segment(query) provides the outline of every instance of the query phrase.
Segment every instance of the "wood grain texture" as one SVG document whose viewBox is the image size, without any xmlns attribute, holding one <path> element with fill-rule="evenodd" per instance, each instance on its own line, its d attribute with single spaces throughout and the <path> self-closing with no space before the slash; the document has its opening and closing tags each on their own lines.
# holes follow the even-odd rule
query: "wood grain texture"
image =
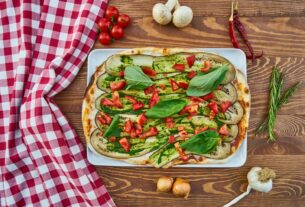
<svg viewBox="0 0 305 207">
<path fill-rule="evenodd" d="M 237 195 L 245 191 L 247 184 L 246 175 L 251 166 L 267 166 L 276 170 L 278 176 L 274 183 L 274 189 L 268 194 L 253 192 L 246 198 L 235 206 L 255 207 L 259 206 L 284 207 L 305 206 L 305 178 L 304 174 L 305 160 L 305 89 L 303 85 L 290 102 L 279 111 L 276 124 L 276 133 L 279 139 L 274 143 L 268 143 L 264 135 L 255 136 L 254 133 L 256 128 L 266 115 L 267 109 L 269 76 L 275 63 L 287 74 L 285 87 L 287 87 L 298 81 L 302 81 L 305 76 L 305 1 L 296 0 L 292 1 L 284 0 L 277 1 L 269 0 L 242 0 L 240 4 L 241 21 L 245 23 L 247 31 L 256 51 L 264 50 L 265 56 L 254 63 L 248 62 L 248 80 L 252 96 L 252 105 L 248 137 L 248 159 L 243 167 L 231 169 L 196 169 L 180 168 L 164 169 L 140 168 L 97 167 L 97 171 L 118 206 L 220 206 L 224 205 Z M 191 26 L 184 29 L 178 30 L 171 25 L 163 26 L 155 24 L 151 17 L 151 9 L 153 4 L 160 1 L 132 0 L 114 0 L 110 2 L 124 13 L 128 13 L 133 19 L 132 26 L 126 29 L 126 37 L 121 41 L 116 41 L 111 47 L 129 48 L 150 46 L 163 47 L 232 47 L 228 38 L 227 19 L 229 13 L 230 1 L 224 0 L 181 0 L 181 3 L 192 7 L 194 11 L 194 19 Z M 81 120 L 81 104 L 86 87 L 87 63 L 85 62 L 77 77 L 71 85 L 54 99 L 58 104 L 76 130 L 85 146 Z M 191 195 L 188 200 L 174 197 L 171 193 L 156 193 L 156 179 L 162 175 L 169 175 L 175 177 L 183 177 L 189 179 L 192 187 Z M 103 48 L 97 41 L 93 48 Z"/>
</svg>

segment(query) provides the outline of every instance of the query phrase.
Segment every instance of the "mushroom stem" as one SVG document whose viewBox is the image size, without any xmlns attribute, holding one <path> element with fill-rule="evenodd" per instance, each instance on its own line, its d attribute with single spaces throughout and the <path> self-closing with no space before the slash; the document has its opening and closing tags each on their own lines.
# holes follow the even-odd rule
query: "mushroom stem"
<svg viewBox="0 0 305 207">
<path fill-rule="evenodd" d="M 172 11 L 178 2 L 177 0 L 168 0 L 166 4 L 164 5 L 171 11 Z"/>
<path fill-rule="evenodd" d="M 179 8 L 180 6 L 180 4 L 178 0 L 176 0 L 175 9 L 175 10 Z"/>
<path fill-rule="evenodd" d="M 251 187 L 249 184 L 247 187 L 247 190 L 243 193 L 229 202 L 229 203 L 226 204 L 222 207 L 229 207 L 235 204 L 250 193 L 251 189 Z"/>
</svg>

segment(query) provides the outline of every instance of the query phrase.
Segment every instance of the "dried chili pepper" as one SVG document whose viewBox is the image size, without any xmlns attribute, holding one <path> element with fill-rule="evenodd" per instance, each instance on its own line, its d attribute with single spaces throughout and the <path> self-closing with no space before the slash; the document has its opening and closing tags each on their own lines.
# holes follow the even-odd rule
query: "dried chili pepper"
<svg viewBox="0 0 305 207">
<path fill-rule="evenodd" d="M 235 4 L 235 8 L 234 5 L 234 3 L 232 1 L 231 11 L 231 15 L 229 19 L 229 30 L 231 41 L 233 45 L 233 47 L 238 48 L 239 48 L 239 43 L 238 45 L 237 39 L 234 33 L 234 26 L 242 38 L 246 45 L 250 53 L 250 55 L 246 55 L 247 59 L 252 59 L 252 61 L 263 56 L 263 50 L 260 55 L 255 55 L 253 48 L 248 38 L 248 36 L 244 26 L 241 22 L 239 18 L 238 9 L 238 3 Z"/>
</svg>

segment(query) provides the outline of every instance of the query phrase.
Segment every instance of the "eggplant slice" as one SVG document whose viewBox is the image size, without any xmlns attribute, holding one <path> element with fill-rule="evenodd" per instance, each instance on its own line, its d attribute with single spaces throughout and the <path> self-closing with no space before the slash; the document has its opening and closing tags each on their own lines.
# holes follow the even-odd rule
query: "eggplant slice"
<svg viewBox="0 0 305 207">
<path fill-rule="evenodd" d="M 214 152 L 213 150 L 213 152 L 209 154 L 205 154 L 204 156 L 209 158 L 216 159 L 222 159 L 228 157 L 229 153 L 230 155 L 231 149 L 231 144 L 229 143 L 222 143 L 222 144 L 217 146 L 215 150 Z"/>
<path fill-rule="evenodd" d="M 236 124 L 232 125 L 228 125 L 229 131 L 229 135 L 222 140 L 225 142 L 231 142 L 238 136 L 239 130 L 238 125 L 234 125 Z"/>
<path fill-rule="evenodd" d="M 218 117 L 219 121 L 220 121 L 226 124 L 238 124 L 241 119 L 242 119 L 244 112 L 244 111 L 240 103 L 239 102 L 235 102 L 232 106 L 228 108 L 228 109 L 224 114 L 224 118 L 222 117 Z"/>
<path fill-rule="evenodd" d="M 213 91 L 213 93 L 217 103 L 225 102 L 226 101 L 230 101 L 232 103 L 236 102 L 238 94 L 237 96 L 237 93 L 236 88 L 230 83 L 231 84 L 224 85 L 221 90 L 217 90 Z"/>
</svg>

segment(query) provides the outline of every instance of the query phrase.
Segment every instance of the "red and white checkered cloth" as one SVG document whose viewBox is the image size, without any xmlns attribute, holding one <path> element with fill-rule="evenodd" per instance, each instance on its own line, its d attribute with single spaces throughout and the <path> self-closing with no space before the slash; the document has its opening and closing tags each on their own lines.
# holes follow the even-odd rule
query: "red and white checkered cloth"
<svg viewBox="0 0 305 207">
<path fill-rule="evenodd" d="M 68 2 L 56 0 L 13 0 L 13 1 L 0 1 L 0 136 L 0 192 L 1 206 L 111 206 L 115 206 L 93 166 L 87 162 L 85 150 L 77 135 L 52 98 L 69 85 L 77 74 L 95 40 L 97 30 L 95 22 L 102 16 L 107 4 L 107 0 L 81 0 Z"/>
</svg>

